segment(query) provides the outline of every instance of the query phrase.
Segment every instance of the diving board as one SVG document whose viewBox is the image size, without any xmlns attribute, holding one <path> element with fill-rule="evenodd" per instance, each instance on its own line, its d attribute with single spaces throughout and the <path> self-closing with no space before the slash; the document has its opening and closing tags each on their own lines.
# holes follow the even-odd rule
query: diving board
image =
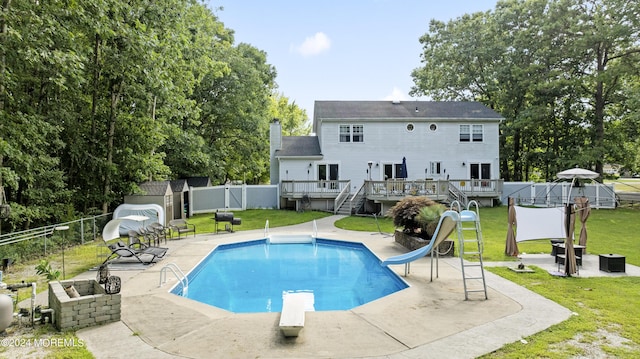
<svg viewBox="0 0 640 359">
<path fill-rule="evenodd" d="M 459 215 L 456 211 L 448 210 L 443 213 L 440 219 L 431 241 L 425 246 L 404 254 L 388 258 L 382 262 L 382 265 L 386 265 L 405 264 L 405 276 L 407 276 L 410 271 L 410 263 L 423 257 L 430 253 L 433 259 L 433 249 L 438 247 L 456 228 L 459 219 Z M 432 261 L 432 273 L 433 271 L 433 260 Z"/>
<path fill-rule="evenodd" d="M 283 301 L 281 314 L 279 323 L 279 327 L 285 337 L 297 337 L 300 331 L 304 328 L 305 320 L 305 311 L 313 311 L 314 296 L 312 292 L 283 292 Z"/>
</svg>

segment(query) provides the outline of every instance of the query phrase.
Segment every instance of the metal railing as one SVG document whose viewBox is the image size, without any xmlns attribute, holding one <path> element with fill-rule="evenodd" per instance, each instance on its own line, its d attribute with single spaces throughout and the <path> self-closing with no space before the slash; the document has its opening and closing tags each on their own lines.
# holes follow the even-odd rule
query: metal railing
<svg viewBox="0 0 640 359">
<path fill-rule="evenodd" d="M 111 213 L 101 215 L 83 218 L 67 222 L 61 223 L 25 230 L 6 233 L 0 235 L 0 252 L 11 251 L 10 245 L 25 242 L 34 243 L 28 247 L 21 246 L 21 251 L 28 251 L 20 255 L 20 256 L 30 253 L 36 254 L 42 252 L 44 255 L 57 249 L 61 242 L 66 246 L 73 244 L 84 244 L 89 241 L 95 241 L 101 233 L 103 228 L 106 223 L 110 219 Z"/>
<path fill-rule="evenodd" d="M 171 262 L 166 265 L 161 269 L 160 273 L 160 277 L 159 288 L 167 281 L 166 274 L 166 270 L 170 270 L 179 281 L 182 287 L 181 295 L 185 297 L 188 295 L 188 290 L 189 284 L 188 277 L 184 273 L 175 263 Z"/>
</svg>

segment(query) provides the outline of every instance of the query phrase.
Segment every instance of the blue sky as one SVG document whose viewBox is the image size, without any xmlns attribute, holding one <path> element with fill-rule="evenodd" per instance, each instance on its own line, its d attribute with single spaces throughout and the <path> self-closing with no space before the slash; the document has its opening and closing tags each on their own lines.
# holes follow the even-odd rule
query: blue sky
<svg viewBox="0 0 640 359">
<path fill-rule="evenodd" d="M 308 118 L 312 118 L 314 100 L 416 100 L 408 95 L 413 83 L 410 72 L 420 65 L 421 46 L 418 38 L 427 32 L 430 19 L 436 19 L 446 21 L 470 13 L 495 9 L 497 0 L 327 0 L 319 1 L 289 0 L 206 0 L 210 9 L 223 8 L 214 11 L 227 28 L 234 30 L 236 43 L 248 43 L 267 53 L 267 62 L 276 67 L 278 90 L 307 111 Z"/>
</svg>

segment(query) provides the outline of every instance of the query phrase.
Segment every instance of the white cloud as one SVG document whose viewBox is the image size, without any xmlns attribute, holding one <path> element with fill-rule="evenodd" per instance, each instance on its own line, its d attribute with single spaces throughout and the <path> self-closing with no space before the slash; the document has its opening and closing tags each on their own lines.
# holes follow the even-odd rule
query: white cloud
<svg viewBox="0 0 640 359">
<path fill-rule="evenodd" d="M 391 93 L 383 98 L 382 100 L 387 101 L 405 101 L 409 100 L 409 99 L 408 95 L 403 92 L 402 90 L 397 87 L 394 86 Z"/>
<path fill-rule="evenodd" d="M 317 55 L 321 53 L 330 49 L 331 45 L 331 41 L 327 35 L 322 32 L 318 32 L 314 35 L 306 38 L 303 43 L 297 46 L 293 45 L 291 47 L 292 51 L 296 52 L 304 56 L 312 56 Z"/>
</svg>

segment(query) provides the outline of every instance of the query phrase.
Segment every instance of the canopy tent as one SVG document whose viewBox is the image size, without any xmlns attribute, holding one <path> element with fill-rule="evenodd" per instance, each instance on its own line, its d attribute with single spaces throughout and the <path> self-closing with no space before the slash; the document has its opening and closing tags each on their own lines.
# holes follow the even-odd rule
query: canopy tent
<svg viewBox="0 0 640 359">
<path fill-rule="evenodd" d="M 595 179 L 599 177 L 599 173 L 577 167 L 563 171 L 557 173 L 557 177 L 563 179 Z"/>
<path fill-rule="evenodd" d="M 577 179 L 588 179 L 593 180 L 599 177 L 599 173 L 588 170 L 576 167 L 571 169 L 565 170 L 557 173 L 556 176 L 560 179 L 571 179 L 571 185 L 567 195 L 567 199 L 566 204 L 570 203 L 571 191 L 575 184 Z"/>
</svg>

